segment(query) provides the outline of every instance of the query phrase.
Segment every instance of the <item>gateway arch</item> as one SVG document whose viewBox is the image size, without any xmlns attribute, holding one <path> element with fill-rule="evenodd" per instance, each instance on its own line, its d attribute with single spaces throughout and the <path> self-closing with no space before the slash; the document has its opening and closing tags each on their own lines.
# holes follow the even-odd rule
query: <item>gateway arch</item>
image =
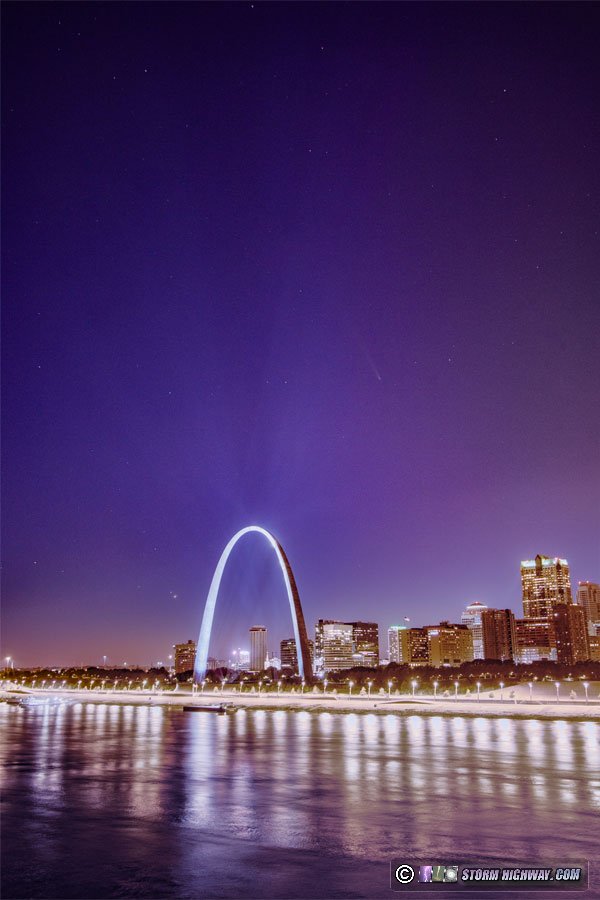
<svg viewBox="0 0 600 900">
<path fill-rule="evenodd" d="M 298 591 L 290 564 L 282 547 L 270 532 L 260 526 L 252 525 L 239 530 L 227 544 L 219 560 L 212 579 L 203 615 L 197 647 L 194 670 L 194 682 L 202 681 L 206 673 L 210 639 L 216 603 L 222 577 L 229 557 L 236 543 L 246 534 L 255 532 L 264 536 L 275 552 L 281 568 L 289 602 L 296 645 L 300 676 L 308 680 L 312 679 L 312 668 L 305 622 Z"/>
</svg>

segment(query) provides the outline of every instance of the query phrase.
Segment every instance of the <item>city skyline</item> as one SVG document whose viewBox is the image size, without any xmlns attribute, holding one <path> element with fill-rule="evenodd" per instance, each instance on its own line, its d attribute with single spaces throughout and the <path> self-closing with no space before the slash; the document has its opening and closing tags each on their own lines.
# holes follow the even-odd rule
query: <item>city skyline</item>
<svg viewBox="0 0 600 900">
<path fill-rule="evenodd" d="M 389 631 L 395 628 L 435 628 L 442 624 L 452 623 L 456 625 L 469 622 L 469 627 L 473 634 L 475 659 L 480 658 L 479 654 L 483 649 L 483 642 L 478 652 L 478 641 L 484 641 L 481 629 L 472 622 L 472 611 L 478 607 L 492 613 L 502 613 L 508 609 L 517 621 L 521 615 L 534 626 L 540 620 L 526 614 L 525 609 L 529 595 L 523 580 L 523 572 L 535 564 L 536 560 L 520 560 L 522 594 L 517 606 L 496 607 L 477 600 L 465 603 L 459 611 L 446 609 L 438 622 L 414 619 L 405 616 L 403 626 L 377 619 L 370 619 L 377 625 L 379 633 L 379 654 L 382 659 L 388 658 Z M 568 559 L 563 557 L 549 557 L 539 553 L 537 557 L 545 565 L 558 564 L 558 568 L 566 569 L 566 574 L 560 582 L 561 586 L 568 585 L 568 604 L 582 608 L 585 620 L 593 621 L 592 609 L 597 612 L 595 597 L 600 597 L 600 584 L 584 579 L 572 584 Z M 250 633 L 248 641 L 240 646 L 234 646 L 234 640 L 221 640 L 221 645 L 215 648 L 211 642 L 209 649 L 209 659 L 218 659 L 234 663 L 233 657 L 241 651 L 251 657 L 251 633 L 255 630 L 270 631 L 267 626 L 238 623 L 238 633 Z M 52 662 L 19 660 L 19 664 L 25 667 L 41 665 L 99 665 L 101 657 L 103 665 L 109 664 L 117 668 L 121 664 L 114 655 L 102 654 L 99 658 L 86 661 L 80 660 L 67 662 L 56 660 Z M 348 618 L 318 619 L 313 623 L 307 617 L 307 632 L 311 649 L 320 622 L 347 625 L 366 623 L 364 614 L 362 619 L 353 623 Z M 293 628 L 281 626 L 281 634 L 270 634 L 265 645 L 267 654 L 277 656 L 280 643 L 291 640 L 289 633 Z M 130 662 L 123 661 L 122 665 L 162 665 L 168 668 L 173 654 L 165 654 L 154 656 L 151 661 L 142 659 L 134 653 L 129 653 Z M 184 645 L 181 634 L 178 638 L 182 643 L 172 645 L 173 650 Z M 284 593 L 279 603 L 285 608 L 286 600 Z M 3 657 L 14 662 L 16 656 L 12 655 Z M 589 606 L 588 596 L 594 598 L 593 605 Z M 189 638 L 185 643 L 193 642 L 196 647 L 196 640 Z M 317 635 L 315 639 L 317 647 L 319 639 Z"/>
<path fill-rule="evenodd" d="M 309 622 L 321 615 L 356 620 L 375 602 L 381 627 L 401 616 L 433 622 L 469 601 L 512 608 L 520 595 L 515 563 L 531 550 L 566 555 L 577 578 L 598 581 L 599 364 L 589 342 L 598 321 L 597 97 L 589 72 L 596 55 L 593 5 L 547 5 L 542 39 L 536 6 L 183 4 L 174 16 L 167 3 L 144 6 L 144 29 L 136 6 L 6 4 L 3 96 L 3 654 L 25 659 L 123 656 L 164 657 L 174 638 L 193 637 L 216 561 L 228 538 L 246 522 L 258 521 L 285 542 Z M 259 547 L 236 550 L 224 599 L 240 597 L 239 611 L 280 603 L 277 569 Z"/>
</svg>

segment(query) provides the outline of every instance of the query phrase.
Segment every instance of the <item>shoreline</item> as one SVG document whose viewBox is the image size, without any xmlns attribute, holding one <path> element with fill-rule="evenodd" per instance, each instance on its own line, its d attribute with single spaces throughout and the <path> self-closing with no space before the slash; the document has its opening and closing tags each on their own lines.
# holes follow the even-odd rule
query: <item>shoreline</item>
<svg viewBox="0 0 600 900">
<path fill-rule="evenodd" d="M 402 696 L 390 698 L 351 697 L 343 695 L 307 695 L 261 696 L 228 691 L 192 695 L 188 692 L 157 693 L 134 691 L 110 691 L 93 693 L 74 689 L 58 691 L 5 689 L 0 692 L 0 701 L 14 703 L 22 700 L 25 707 L 33 700 L 32 706 L 40 705 L 46 701 L 50 704 L 69 702 L 102 705 L 127 705 L 171 708 L 181 711 L 183 706 L 201 707 L 227 705 L 232 713 L 242 708 L 265 711 L 350 713 L 406 716 L 410 715 L 481 718 L 542 719 L 585 721 L 600 721 L 600 702 L 593 700 L 587 702 L 578 700 L 548 701 L 478 700 L 474 698 L 453 700 Z"/>
</svg>

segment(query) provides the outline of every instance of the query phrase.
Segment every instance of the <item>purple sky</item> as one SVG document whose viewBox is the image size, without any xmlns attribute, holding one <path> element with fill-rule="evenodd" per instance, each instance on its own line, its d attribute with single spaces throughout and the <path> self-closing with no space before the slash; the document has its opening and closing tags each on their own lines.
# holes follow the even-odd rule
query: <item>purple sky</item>
<svg viewBox="0 0 600 900">
<path fill-rule="evenodd" d="M 600 580 L 599 529 L 600 120 L 598 116 L 597 4 L 65 4 L 7 3 L 3 10 L 3 294 L 4 298 L 3 651 L 19 664 L 165 660 L 173 642 L 196 636 L 212 572 L 227 539 L 244 524 L 261 524 L 277 533 L 294 567 L 310 633 L 317 617 L 376 619 L 384 627 L 408 614 L 416 625 L 457 617 L 473 599 L 521 611 L 518 561 L 539 552 L 567 557 L 575 580 Z M 274 558 L 254 535 L 232 557 L 216 622 L 215 652 L 246 642 L 248 625 L 269 624 L 272 644 L 292 631 Z"/>
</svg>

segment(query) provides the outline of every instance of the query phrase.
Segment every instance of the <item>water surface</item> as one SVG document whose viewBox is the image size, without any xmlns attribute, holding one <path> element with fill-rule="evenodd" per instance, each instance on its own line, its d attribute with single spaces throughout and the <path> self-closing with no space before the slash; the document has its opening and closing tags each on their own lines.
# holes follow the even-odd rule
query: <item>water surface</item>
<svg viewBox="0 0 600 900">
<path fill-rule="evenodd" d="M 186 713 L 168 708 L 78 704 L 23 709 L 1 705 L 3 808 L 3 898 L 395 897 L 389 887 L 389 861 L 394 857 L 504 863 L 594 859 L 600 842 L 599 727 L 591 722 L 455 718 L 243 710 L 229 716 Z"/>
</svg>

